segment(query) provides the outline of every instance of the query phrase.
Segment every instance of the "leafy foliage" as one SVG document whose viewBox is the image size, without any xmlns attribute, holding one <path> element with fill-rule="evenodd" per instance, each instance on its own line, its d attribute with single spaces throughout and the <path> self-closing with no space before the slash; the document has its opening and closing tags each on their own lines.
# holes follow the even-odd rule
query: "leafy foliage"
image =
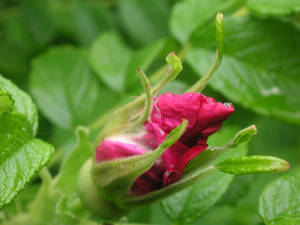
<svg viewBox="0 0 300 225">
<path fill-rule="evenodd" d="M 299 0 L 293 0 L 187 0 L 181 1 L 165 0 L 118 0 L 87 1 L 73 0 L 36 0 L 16 1 L 2 0 L 0 6 L 0 74 L 0 126 L 0 223 L 4 225 L 50 224 L 99 224 L 104 220 L 93 215 L 81 201 L 77 192 L 78 173 L 84 162 L 94 154 L 95 140 L 105 122 L 110 122 L 115 108 L 132 100 L 133 96 L 141 94 L 142 87 L 136 74 L 137 66 L 145 71 L 154 88 L 163 76 L 173 71 L 162 60 L 173 50 L 183 61 L 183 70 L 177 79 L 161 89 L 159 93 L 170 92 L 181 94 L 206 74 L 214 60 L 216 48 L 216 32 L 213 20 L 218 11 L 224 13 L 225 40 L 222 63 L 203 92 L 223 102 L 232 101 L 235 107 L 235 113 L 219 132 L 208 139 L 208 149 L 190 162 L 183 177 L 172 189 L 176 193 L 159 203 L 134 208 L 128 216 L 122 218 L 117 224 L 150 224 L 263 225 L 279 225 L 300 224 L 299 204 L 299 164 L 300 104 L 299 95 L 300 85 Z M 219 172 L 216 168 L 228 173 L 239 174 L 267 171 L 280 168 L 286 168 L 287 164 L 274 158 L 245 157 L 249 149 L 249 155 L 271 155 L 285 159 L 290 163 L 292 171 L 285 175 L 277 174 L 242 176 L 234 180 L 234 175 Z M 250 127 L 237 133 L 239 129 L 250 124 L 257 124 L 258 135 L 248 144 L 256 130 Z M 179 192 L 194 177 L 200 178 L 196 184 Z M 54 155 L 48 167 L 40 172 L 41 180 L 34 178 Z M 148 200 L 146 196 L 130 203 L 138 205 L 140 201 Z M 124 117 L 130 117 L 130 113 L 124 109 Z M 158 191 L 154 195 L 169 195 Z"/>
<path fill-rule="evenodd" d="M 299 169 L 298 169 L 287 175 L 281 177 L 270 183 L 261 194 L 259 204 L 259 210 L 261 215 L 266 223 L 267 224 L 277 225 L 284 224 L 299 224 L 299 203 L 300 199 L 299 194 L 300 185 L 299 180 Z"/>
<path fill-rule="evenodd" d="M 52 146 L 34 137 L 37 127 L 37 114 L 35 106 L 32 102 L 30 97 L 7 80 L 0 76 L 0 86 L 1 96 L 0 100 L 2 108 L 2 111 L 0 115 L 0 152 L 1 156 L 0 161 L 0 173 L 2 174 L 0 180 L 0 208 L 11 202 L 18 192 L 20 192 L 39 170 L 48 163 L 54 150 Z"/>
</svg>

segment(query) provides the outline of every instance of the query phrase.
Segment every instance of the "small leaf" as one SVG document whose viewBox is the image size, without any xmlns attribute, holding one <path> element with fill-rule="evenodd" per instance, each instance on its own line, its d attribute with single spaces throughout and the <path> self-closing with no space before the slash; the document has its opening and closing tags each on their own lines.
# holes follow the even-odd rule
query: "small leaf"
<svg viewBox="0 0 300 225">
<path fill-rule="evenodd" d="M 94 179 L 95 183 L 99 188 L 105 195 L 115 199 L 115 198 L 123 195 L 128 193 L 129 189 L 136 178 L 151 168 L 156 159 L 160 157 L 163 153 L 167 149 L 178 140 L 185 130 L 187 125 L 187 121 L 184 122 L 169 133 L 161 144 L 160 144 L 156 150 L 140 155 L 108 161 L 101 162 L 93 165 L 92 172 L 92 176 Z"/>
<path fill-rule="evenodd" d="M 24 187 L 38 171 L 48 163 L 54 151 L 52 146 L 38 139 L 33 139 L 31 125 L 23 115 L 10 113 L 0 115 L 0 156 L 1 154 L 0 163 L 0 186 L 0 208 L 9 203 Z"/>
<path fill-rule="evenodd" d="M 260 197 L 259 202 L 259 212 L 266 224 L 271 225 L 299 225 L 300 223 L 300 170 L 299 168 L 294 171 L 275 180 L 266 186 Z"/>
<path fill-rule="evenodd" d="M 228 159 L 221 163 L 220 163 L 216 166 L 219 171 L 236 175 L 250 174 L 257 173 L 279 172 L 281 172 L 285 171 L 289 169 L 289 163 L 281 159 L 275 157 L 267 156 L 246 156 L 244 157 L 240 157 L 232 158 Z"/>
<path fill-rule="evenodd" d="M 1 115 L 1 114 L 7 112 L 11 110 L 14 104 L 14 102 L 9 93 L 5 91 L 1 91 L 0 89 L 0 117 Z"/>
<path fill-rule="evenodd" d="M 38 126 L 38 118 L 37 111 L 36 107 L 32 101 L 31 97 L 26 93 L 21 90 L 17 87 L 10 81 L 4 78 L 0 75 L 0 93 L 7 92 L 10 96 L 13 101 L 14 101 L 14 105 L 12 106 L 11 106 L 13 111 L 21 114 L 25 116 L 26 118 L 30 123 L 32 127 L 32 132 L 34 136 L 37 132 Z"/>
</svg>

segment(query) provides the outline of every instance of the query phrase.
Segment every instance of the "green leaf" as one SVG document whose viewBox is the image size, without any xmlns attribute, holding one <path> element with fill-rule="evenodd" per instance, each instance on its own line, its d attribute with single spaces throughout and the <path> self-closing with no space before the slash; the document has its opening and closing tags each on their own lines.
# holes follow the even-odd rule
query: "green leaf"
<svg viewBox="0 0 300 225">
<path fill-rule="evenodd" d="M 0 75 L 0 93 L 6 92 L 10 95 L 12 100 L 14 101 L 14 105 L 12 107 L 13 112 L 19 113 L 25 116 L 28 121 L 31 124 L 32 128 L 32 132 L 34 136 L 37 132 L 38 126 L 38 118 L 37 111 L 36 107 L 32 101 L 31 97 L 26 93 L 21 90 L 17 87 L 10 81 L 4 78 Z"/>
<path fill-rule="evenodd" d="M 52 146 L 38 139 L 33 139 L 31 124 L 26 119 L 23 115 L 10 113 L 0 115 L 0 156 L 1 154 L 0 163 L 0 186 L 0 208 L 9 203 L 24 187 L 39 170 L 48 163 L 54 150 Z"/>
<path fill-rule="evenodd" d="M 78 127 L 76 130 L 77 141 L 77 145 L 73 151 L 68 156 L 63 163 L 59 173 L 53 182 L 55 182 L 54 186 L 60 190 L 60 191 L 66 195 L 76 192 L 77 182 L 78 176 L 80 169 L 86 160 L 92 156 L 94 151 L 93 150 L 93 146 L 88 139 L 88 135 L 89 131 L 83 127 Z"/>
<path fill-rule="evenodd" d="M 56 48 L 53 48 L 44 54 L 36 58 L 33 62 L 33 66 L 30 75 L 30 89 L 44 115 L 56 125 L 65 129 L 70 129 L 74 128 L 78 125 L 84 125 L 90 122 L 97 113 L 95 110 L 98 104 L 99 90 L 98 82 L 91 72 L 86 61 L 86 52 L 82 50 L 71 47 L 60 47 Z"/>
<path fill-rule="evenodd" d="M 60 224 L 68 225 L 77 224 L 78 220 L 71 215 L 66 215 L 61 213 L 61 208 L 60 204 L 63 199 L 62 195 L 53 187 L 53 180 L 48 170 L 43 169 L 40 174 L 42 180 L 42 184 L 40 187 L 39 191 L 34 200 L 29 206 L 28 214 L 30 222 L 24 224 L 43 224 L 47 225 Z"/>
<path fill-rule="evenodd" d="M 153 151 L 140 155 L 108 161 L 106 161 L 99 163 L 94 163 L 91 174 L 93 178 L 96 185 L 103 193 L 108 198 L 116 199 L 116 197 L 120 197 L 128 193 L 129 189 L 136 178 L 145 172 L 150 169 L 153 164 L 163 153 L 167 149 L 178 140 L 185 130 L 187 125 L 187 121 L 183 121 L 181 125 L 172 130 L 166 137 L 162 143 Z"/>
<path fill-rule="evenodd" d="M 122 0 L 119 2 L 119 6 L 121 21 L 124 25 L 125 31 L 134 42 L 136 44 L 142 45 L 151 43 L 159 39 L 168 35 L 168 28 L 169 8 L 167 0 L 152 0 L 150 5 L 148 0 Z"/>
<path fill-rule="evenodd" d="M 259 15 L 268 16 L 288 16 L 300 12 L 300 1 L 298 0 L 290 0 L 286 1 L 278 0 L 250 0 L 247 2 L 247 6 L 249 10 Z"/>
<path fill-rule="evenodd" d="M 298 37 L 300 33 L 291 25 L 279 21 L 271 20 L 260 21 L 250 17 L 244 17 L 242 18 L 228 18 L 225 22 L 226 29 L 223 62 L 215 76 L 210 80 L 210 85 L 230 99 L 250 109 L 267 116 L 273 116 L 293 123 L 300 124 L 300 99 L 295 97 L 299 95 L 300 87 L 299 73 L 300 71 L 297 60 L 293 60 L 300 57 L 300 39 L 291 37 Z M 199 75 L 203 76 L 206 72 L 215 54 L 215 45 L 214 41 L 215 29 L 213 24 L 204 30 L 196 34 L 193 39 L 194 46 L 187 56 L 187 61 L 195 70 Z"/>
<path fill-rule="evenodd" d="M 99 77 L 110 87 L 114 90 L 120 92 L 124 86 L 126 70 L 132 56 L 132 52 L 130 48 L 125 45 L 125 44 L 117 34 L 113 32 L 108 32 L 101 35 L 93 44 L 91 48 L 90 54 L 90 58 L 91 64 L 93 68 Z"/>
<path fill-rule="evenodd" d="M 1 115 L 1 114 L 7 112 L 11 110 L 14 104 L 14 102 L 9 93 L 5 91 L 1 91 L 0 89 L 0 117 Z"/>
<path fill-rule="evenodd" d="M 191 224 L 201 217 L 204 213 L 218 201 L 223 195 L 229 186 L 234 176 L 229 175 L 225 175 L 221 173 L 213 173 L 195 185 L 184 190 L 178 193 L 163 201 L 162 202 L 163 208 L 167 214 L 172 220 L 174 224 L 186 225 Z"/>
<path fill-rule="evenodd" d="M 111 32 L 106 32 L 101 35 L 93 44 L 90 51 L 90 61 L 92 67 L 100 78 L 112 89 L 117 92 L 122 92 L 126 89 L 131 90 L 138 80 L 138 77 L 136 72 L 136 68 L 139 67 L 146 71 L 149 66 L 165 45 L 165 41 L 159 41 L 144 48 L 136 51 L 134 51 L 128 47 L 117 33 Z"/>
<path fill-rule="evenodd" d="M 170 22 L 170 28 L 172 33 L 180 42 L 184 43 L 188 41 L 190 36 L 196 29 L 200 29 L 209 21 L 214 18 L 218 11 L 222 11 L 222 12 L 235 9 L 242 5 L 245 2 L 242 0 L 229 0 L 225 1 L 221 0 L 208 1 L 204 0 L 188 0 L 182 1 L 177 3 L 174 7 L 172 11 Z"/>
<path fill-rule="evenodd" d="M 226 160 L 220 163 L 216 166 L 219 171 L 231 174 L 238 175 L 250 174 L 257 173 L 280 172 L 281 172 L 285 171 L 289 169 L 289 163 L 281 159 L 275 157 L 267 156 L 260 156 L 254 155 L 256 156 L 248 156 L 232 158 Z"/>
<path fill-rule="evenodd" d="M 260 197 L 259 204 L 259 210 L 260 214 L 263 218 L 266 224 L 271 225 L 296 225 L 300 224 L 300 170 L 299 168 L 292 172 L 275 180 L 266 186 Z"/>
<path fill-rule="evenodd" d="M 66 1 L 60 4 L 56 4 L 53 11 L 55 18 L 54 18 L 59 30 L 70 39 L 74 40 L 79 44 L 88 46 L 98 37 L 100 33 L 113 28 L 113 15 L 109 13 L 108 9 L 97 2 L 71 0 L 73 1 Z"/>
</svg>

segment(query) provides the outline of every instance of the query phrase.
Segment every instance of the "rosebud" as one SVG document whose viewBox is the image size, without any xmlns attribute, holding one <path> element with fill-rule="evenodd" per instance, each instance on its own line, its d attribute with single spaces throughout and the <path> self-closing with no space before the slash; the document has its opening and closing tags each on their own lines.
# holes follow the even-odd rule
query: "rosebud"
<svg viewBox="0 0 300 225">
<path fill-rule="evenodd" d="M 225 105 L 199 93 L 186 93 L 181 95 L 177 95 L 170 93 L 165 93 L 154 100 L 153 109 L 150 118 L 145 122 L 143 127 L 136 133 L 119 134 L 106 138 L 98 145 L 95 156 L 96 160 L 98 164 L 103 162 L 136 155 L 141 155 L 155 150 L 163 141 L 165 137 L 185 119 L 188 123 L 187 128 L 179 140 L 165 151 L 160 158 L 158 158 L 150 169 L 141 175 L 134 181 L 129 194 L 134 195 L 143 195 L 155 190 L 162 188 L 176 182 L 181 178 L 188 163 L 195 157 L 207 148 L 207 140 L 208 136 L 219 130 L 223 122 L 234 110 L 232 105 Z"/>
</svg>

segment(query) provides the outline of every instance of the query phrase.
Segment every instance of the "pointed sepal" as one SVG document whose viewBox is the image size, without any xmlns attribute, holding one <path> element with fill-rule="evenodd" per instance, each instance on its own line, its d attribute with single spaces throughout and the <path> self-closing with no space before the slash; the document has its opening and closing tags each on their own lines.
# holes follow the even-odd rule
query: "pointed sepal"
<svg viewBox="0 0 300 225">
<path fill-rule="evenodd" d="M 103 196 L 108 199 L 116 199 L 128 193 L 132 185 L 136 178 L 151 168 L 151 167 L 155 162 L 163 153 L 166 150 L 178 140 L 184 132 L 187 126 L 187 121 L 183 121 L 181 124 L 169 133 L 161 144 L 154 151 L 150 151 L 144 154 L 129 157 L 106 161 L 99 163 L 94 162 L 91 173 L 96 186 Z"/>
<path fill-rule="evenodd" d="M 287 171 L 290 167 L 289 163 L 286 161 L 276 157 L 268 156 L 252 155 L 254 156 L 247 156 L 231 158 L 224 161 L 218 164 L 216 167 L 219 171 L 231 174 L 238 175 L 261 173 L 280 172 Z"/>
<path fill-rule="evenodd" d="M 237 147 L 239 145 L 248 143 L 257 132 L 256 125 L 252 125 L 248 127 L 243 129 L 236 133 L 234 137 L 227 143 L 222 146 L 209 146 L 207 149 L 192 160 L 185 169 L 185 174 L 187 174 L 201 167 L 203 167 L 213 160 L 218 156 L 228 149 Z"/>
</svg>

